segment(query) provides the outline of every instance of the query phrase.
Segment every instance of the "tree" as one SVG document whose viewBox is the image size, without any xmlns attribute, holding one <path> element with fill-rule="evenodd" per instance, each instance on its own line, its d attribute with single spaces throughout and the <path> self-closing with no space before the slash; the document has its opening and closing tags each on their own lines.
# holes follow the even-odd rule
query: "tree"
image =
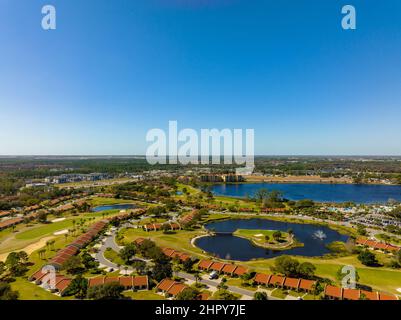
<svg viewBox="0 0 401 320">
<path fill-rule="evenodd" d="M 116 283 L 110 283 L 102 285 L 94 286 L 89 288 L 87 294 L 87 299 L 102 300 L 111 300 L 120 299 L 123 297 L 122 292 L 124 291 L 124 287 L 119 284 L 120 283 L 114 282 Z"/>
<path fill-rule="evenodd" d="M 359 224 L 357 227 L 357 233 L 362 236 L 366 236 L 368 234 L 366 228 L 362 225 Z"/>
<path fill-rule="evenodd" d="M 135 244 L 131 243 L 120 250 L 119 255 L 123 261 L 127 264 L 129 263 L 133 256 L 135 256 L 135 255 L 137 251 Z"/>
<path fill-rule="evenodd" d="M 183 267 L 183 270 L 186 272 L 192 272 L 192 268 L 194 261 L 193 263 L 192 259 L 187 259 L 182 263 Z"/>
<path fill-rule="evenodd" d="M 68 274 L 76 274 L 81 273 L 85 270 L 82 267 L 82 262 L 80 257 L 78 256 L 71 256 L 70 258 L 66 260 L 62 266 L 62 269 L 66 270 Z"/>
<path fill-rule="evenodd" d="M 45 257 L 46 249 L 40 249 L 38 252 L 38 254 L 40 259 L 44 259 Z"/>
<path fill-rule="evenodd" d="M 26 252 L 22 251 L 20 252 L 12 252 L 8 255 L 6 259 L 5 264 L 6 265 L 8 270 L 12 276 L 20 276 L 24 274 L 27 270 L 27 268 L 25 264 L 27 260 L 27 256 Z"/>
<path fill-rule="evenodd" d="M 99 262 L 98 262 L 88 253 L 86 252 L 82 254 L 81 259 L 82 263 L 86 269 L 94 269 L 98 267 L 99 266 Z"/>
<path fill-rule="evenodd" d="M 189 287 L 185 289 L 182 292 L 177 295 L 176 300 L 196 300 L 200 293 L 197 289 Z"/>
<path fill-rule="evenodd" d="M 287 276 L 296 276 L 298 275 L 298 271 L 299 263 L 297 260 L 292 258 L 288 256 L 281 256 L 275 259 L 274 270 L 278 272 Z"/>
<path fill-rule="evenodd" d="M 255 193 L 255 197 L 256 201 L 261 203 L 262 202 L 265 200 L 267 200 L 269 196 L 269 191 L 267 189 L 263 188 L 261 188 Z"/>
<path fill-rule="evenodd" d="M 219 300 L 238 300 L 238 297 L 228 291 L 223 289 L 224 290 L 218 290 L 213 296 L 214 299 Z"/>
<path fill-rule="evenodd" d="M 396 255 L 396 258 L 399 264 L 401 264 L 401 250 L 399 250 Z"/>
<path fill-rule="evenodd" d="M 143 274 L 144 274 L 144 272 L 146 268 L 146 263 L 143 261 L 139 260 L 135 260 L 132 264 L 132 267 L 138 272 L 136 273 Z"/>
<path fill-rule="evenodd" d="M 161 260 L 155 261 L 155 264 L 152 270 L 152 277 L 158 281 L 160 281 L 165 278 L 170 278 L 172 275 L 172 266 L 170 262 L 166 259 L 165 261 Z"/>
<path fill-rule="evenodd" d="M 47 223 L 47 217 L 48 213 L 44 211 L 42 211 L 38 214 L 37 218 L 38 222 L 43 223 Z"/>
<path fill-rule="evenodd" d="M 254 299 L 252 300 L 268 300 L 268 296 L 266 292 L 256 292 L 254 295 Z"/>
<path fill-rule="evenodd" d="M 4 262 L 2 261 L 0 261 L 0 278 L 2 275 L 6 270 L 6 266 Z"/>
<path fill-rule="evenodd" d="M 73 279 L 68 287 L 64 293 L 64 296 L 70 296 L 75 295 L 76 298 L 80 299 L 84 299 L 87 295 L 88 284 L 88 280 L 81 275 L 79 275 Z"/>
<path fill-rule="evenodd" d="M 216 287 L 219 289 L 225 290 L 229 288 L 228 287 L 226 284 L 227 280 L 225 277 L 223 277 L 220 282 L 218 286 Z"/>
<path fill-rule="evenodd" d="M 195 271 L 194 275 L 196 286 L 201 279 L 202 279 L 201 276 L 200 272 L 199 271 Z"/>
<path fill-rule="evenodd" d="M 171 230 L 171 226 L 170 228 L 169 224 L 166 223 L 162 225 L 161 228 L 164 234 L 166 234 L 170 232 Z"/>
<path fill-rule="evenodd" d="M 264 238 L 265 238 L 265 242 L 268 243 L 270 239 L 270 236 L 266 234 Z"/>
<path fill-rule="evenodd" d="M 18 292 L 12 290 L 10 284 L 5 282 L 0 282 L 0 300 L 17 300 L 19 296 Z"/>
<path fill-rule="evenodd" d="M 312 263 L 308 262 L 304 262 L 300 264 L 298 268 L 298 275 L 303 278 L 311 278 L 313 277 L 316 270 L 316 268 Z"/>
<path fill-rule="evenodd" d="M 367 266 L 377 266 L 378 262 L 376 257 L 375 254 L 374 254 L 367 250 L 362 250 L 358 256 L 358 260 L 363 264 Z"/>
<path fill-rule="evenodd" d="M 281 232 L 277 230 L 277 231 L 274 232 L 272 236 L 273 236 L 274 240 L 278 242 L 281 238 L 282 237 L 282 233 Z"/>
</svg>

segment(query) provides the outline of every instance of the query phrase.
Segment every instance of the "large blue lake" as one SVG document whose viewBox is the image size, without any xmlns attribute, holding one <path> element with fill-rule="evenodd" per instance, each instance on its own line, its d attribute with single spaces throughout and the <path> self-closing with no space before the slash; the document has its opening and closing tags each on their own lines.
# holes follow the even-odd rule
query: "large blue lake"
<svg viewBox="0 0 401 320">
<path fill-rule="evenodd" d="M 345 202 L 350 201 L 358 203 L 382 203 L 387 202 L 390 198 L 401 202 L 401 186 L 387 185 L 365 185 L 343 184 L 303 184 L 256 183 L 252 184 L 221 184 L 212 186 L 212 192 L 216 195 L 239 197 L 253 196 L 257 190 L 264 188 L 270 190 L 278 190 L 283 192 L 285 199 L 294 200 L 309 199 L 320 202 Z"/>
<path fill-rule="evenodd" d="M 195 241 L 196 245 L 205 251 L 213 254 L 218 257 L 228 259 L 244 261 L 260 258 L 271 258 L 283 255 L 293 255 L 313 257 L 320 256 L 330 253 L 330 250 L 325 246 L 334 241 L 340 241 L 345 242 L 348 240 L 348 236 L 339 233 L 327 227 L 310 224 L 300 224 L 260 219 L 234 219 L 209 223 L 204 227 L 217 233 L 215 236 L 210 236 L 199 238 Z M 251 241 L 230 234 L 238 229 L 273 230 L 285 231 L 292 229 L 297 240 L 304 244 L 304 246 L 281 251 L 274 251 L 253 245 Z M 325 236 L 320 238 L 315 235 L 319 232 Z M 218 234 L 223 232 L 228 234 Z"/>
</svg>

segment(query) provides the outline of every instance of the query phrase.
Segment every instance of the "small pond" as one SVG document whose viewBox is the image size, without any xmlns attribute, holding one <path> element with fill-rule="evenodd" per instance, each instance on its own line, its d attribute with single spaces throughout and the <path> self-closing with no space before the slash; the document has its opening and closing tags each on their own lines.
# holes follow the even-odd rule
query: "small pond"
<svg viewBox="0 0 401 320">
<path fill-rule="evenodd" d="M 310 224 L 301 224 L 276 221 L 254 218 L 256 219 L 232 219 L 224 221 L 220 221 L 207 224 L 205 228 L 214 231 L 217 235 L 204 237 L 197 239 L 195 243 L 198 247 L 221 258 L 244 261 L 261 258 L 271 258 L 283 255 L 294 255 L 310 257 L 322 256 L 331 252 L 326 246 L 334 241 L 339 241 L 346 242 L 349 237 L 327 227 Z M 305 245 L 301 247 L 292 248 L 287 250 L 275 251 L 256 246 L 249 240 L 230 234 L 238 229 L 278 230 L 285 232 L 290 229 L 292 229 L 297 240 Z M 318 236 L 323 234 L 323 238 Z"/>
</svg>

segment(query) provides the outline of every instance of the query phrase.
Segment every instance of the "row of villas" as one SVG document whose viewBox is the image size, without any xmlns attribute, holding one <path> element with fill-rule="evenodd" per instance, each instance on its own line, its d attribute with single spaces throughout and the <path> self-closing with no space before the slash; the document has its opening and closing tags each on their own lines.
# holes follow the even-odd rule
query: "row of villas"
<svg viewBox="0 0 401 320">
<path fill-rule="evenodd" d="M 207 260 L 201 260 L 198 265 L 198 269 L 206 271 L 215 271 L 220 274 L 224 274 L 232 276 L 241 276 L 247 273 L 248 269 L 247 268 L 242 266 L 238 266 L 234 264 L 230 264 L 217 261 Z"/>
<path fill-rule="evenodd" d="M 330 285 L 326 285 L 324 292 L 324 298 L 331 300 L 382 300 L 380 301 L 389 300 L 399 300 L 399 298 L 395 295 L 390 294 L 381 292 L 347 288 L 343 288 Z"/>
<path fill-rule="evenodd" d="M 149 290 L 149 281 L 148 276 L 135 276 L 113 277 L 103 276 L 88 279 L 88 287 L 91 287 L 114 283 L 118 284 L 124 288 L 124 290 Z M 53 293 L 57 293 L 61 296 L 64 296 L 66 292 L 72 281 L 72 279 L 63 275 L 56 273 L 54 280 L 51 278 L 49 272 L 45 270 L 39 270 L 30 277 L 29 281 L 48 290 Z"/>
<path fill-rule="evenodd" d="M 372 240 L 361 238 L 356 239 L 356 244 L 361 246 L 370 248 L 375 250 L 379 250 L 388 253 L 395 253 L 399 252 L 401 248 L 397 246 L 388 243 L 375 241 L 376 240 Z"/>
<path fill-rule="evenodd" d="M 123 220 L 129 218 L 134 212 L 129 213 L 124 213 L 117 216 L 99 221 L 90 226 L 87 232 L 86 232 L 77 238 L 73 242 L 57 252 L 55 256 L 50 261 L 48 265 L 52 266 L 59 271 L 64 263 L 73 256 L 77 255 L 80 251 L 83 248 L 93 241 L 106 227 L 111 221 L 118 220 Z M 50 287 L 51 282 L 48 276 L 50 271 L 42 268 L 33 274 L 30 278 L 30 280 L 54 293 L 59 293 L 62 297 L 70 284 L 72 280 L 66 276 L 56 273 L 55 281 L 54 283 L 55 287 Z M 118 281 L 111 281 L 103 277 L 103 282 L 118 282 L 126 288 L 132 284 L 132 288 L 135 289 L 148 288 L 148 281 L 146 276 L 146 286 L 144 278 L 132 279 L 129 277 L 121 277 L 122 279 L 118 278 Z M 100 282 L 102 280 L 90 280 L 89 283 L 96 281 Z"/>
<path fill-rule="evenodd" d="M 254 281 L 256 284 L 265 286 L 270 287 L 275 287 L 275 288 L 279 287 L 285 289 L 291 290 L 302 291 L 311 293 L 314 289 L 316 285 L 316 281 L 306 279 L 298 278 L 294 278 L 277 275 L 258 273 L 255 276 Z"/>
<path fill-rule="evenodd" d="M 159 282 L 160 283 L 156 286 L 156 290 L 164 294 L 168 297 L 172 297 L 174 298 L 176 297 L 182 292 L 189 287 L 185 284 L 166 278 Z M 200 293 L 196 298 L 196 300 L 208 300 L 210 296 L 208 293 Z"/>
</svg>

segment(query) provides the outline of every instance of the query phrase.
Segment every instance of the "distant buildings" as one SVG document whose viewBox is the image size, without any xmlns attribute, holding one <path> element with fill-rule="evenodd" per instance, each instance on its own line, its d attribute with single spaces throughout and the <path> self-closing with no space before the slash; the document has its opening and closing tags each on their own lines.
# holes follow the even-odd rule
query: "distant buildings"
<svg viewBox="0 0 401 320">
<path fill-rule="evenodd" d="M 209 174 L 207 175 L 201 175 L 200 178 L 201 182 L 210 182 L 214 183 L 215 182 L 220 182 L 231 183 L 242 182 L 246 180 L 241 175 L 229 174 L 217 175 L 219 174 Z"/>
<path fill-rule="evenodd" d="M 45 178 L 45 182 L 51 184 L 59 184 L 75 182 L 88 181 L 96 181 L 110 179 L 112 178 L 112 176 L 108 174 L 104 173 L 92 173 L 88 174 L 64 174 L 59 176 L 49 177 Z"/>
</svg>

